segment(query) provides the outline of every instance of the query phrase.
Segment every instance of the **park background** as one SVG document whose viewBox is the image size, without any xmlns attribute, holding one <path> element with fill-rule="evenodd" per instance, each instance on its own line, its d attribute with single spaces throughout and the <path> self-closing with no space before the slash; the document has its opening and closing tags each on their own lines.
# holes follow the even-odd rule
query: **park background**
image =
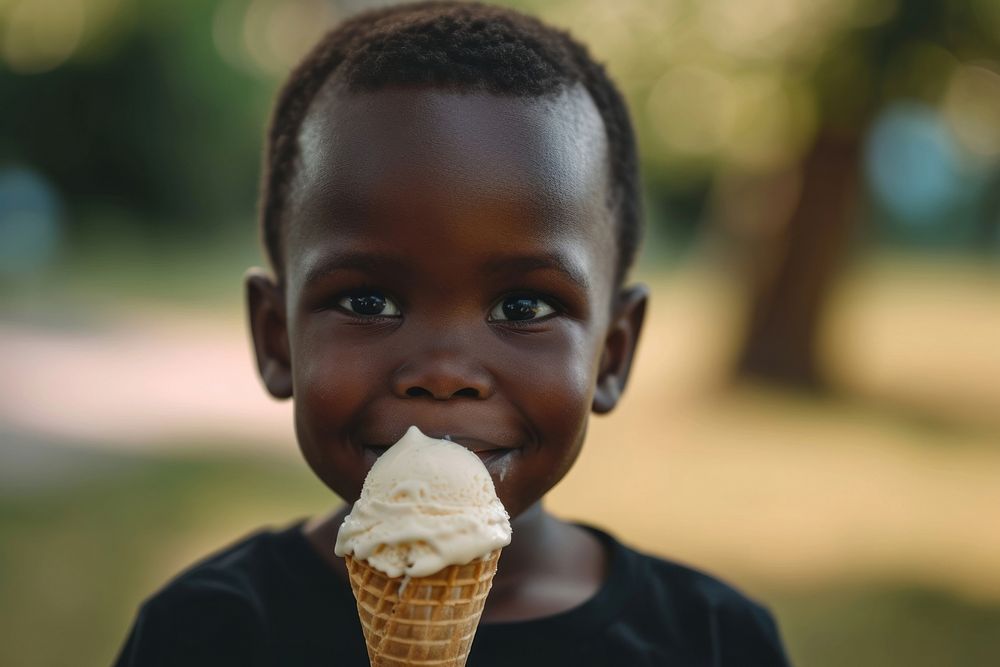
<svg viewBox="0 0 1000 667">
<path fill-rule="evenodd" d="M 1000 2 L 993 0 L 526 0 L 512 3 L 571 31 L 588 44 L 627 93 L 641 143 L 649 229 L 637 277 L 653 287 L 652 310 L 629 393 L 616 414 L 596 420 L 578 465 L 552 494 L 551 505 L 561 515 L 610 527 L 631 544 L 710 570 L 773 608 L 795 663 L 806 667 L 1000 664 Z M 282 526 L 335 502 L 298 459 L 288 405 L 269 401 L 255 376 L 244 322 L 240 276 L 261 261 L 254 221 L 261 141 L 275 87 L 308 45 L 339 18 L 377 3 L 343 0 L 0 0 L 0 664 L 16 667 L 110 664 L 142 599 L 191 561 L 263 525 Z"/>
</svg>

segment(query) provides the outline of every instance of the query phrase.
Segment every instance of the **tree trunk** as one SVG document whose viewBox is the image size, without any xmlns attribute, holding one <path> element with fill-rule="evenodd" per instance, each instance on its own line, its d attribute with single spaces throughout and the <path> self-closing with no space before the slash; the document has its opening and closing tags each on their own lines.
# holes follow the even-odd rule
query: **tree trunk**
<svg viewBox="0 0 1000 667">
<path fill-rule="evenodd" d="M 760 256 L 750 263 L 750 308 L 746 331 L 736 369 L 738 376 L 766 380 L 808 389 L 822 389 L 825 384 L 817 347 L 824 307 L 856 225 L 856 200 L 861 152 L 859 135 L 843 136 L 827 132 L 820 134 L 801 166 L 801 191 L 784 225 L 779 224 L 757 249 Z"/>
</svg>

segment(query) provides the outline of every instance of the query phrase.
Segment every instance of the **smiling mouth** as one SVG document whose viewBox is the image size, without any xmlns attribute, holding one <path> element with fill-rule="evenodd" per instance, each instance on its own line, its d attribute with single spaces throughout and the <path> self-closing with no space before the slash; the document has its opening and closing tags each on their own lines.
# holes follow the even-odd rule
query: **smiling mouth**
<svg viewBox="0 0 1000 667">
<path fill-rule="evenodd" d="M 501 447 L 487 442 L 474 439 L 445 437 L 445 439 L 460 445 L 464 447 L 479 457 L 483 464 L 492 472 L 493 467 L 506 459 L 507 455 L 520 451 L 518 447 Z M 389 449 L 392 445 L 372 445 L 363 447 L 366 456 L 372 464 Z"/>
<path fill-rule="evenodd" d="M 496 449 L 474 452 L 489 469 L 490 464 L 515 451 L 514 449 L 498 448 Z"/>
<path fill-rule="evenodd" d="M 499 458 L 516 450 L 516 448 L 504 448 L 496 447 L 491 449 L 469 450 L 479 457 L 484 464 Z M 387 446 L 364 446 L 365 452 L 371 455 L 376 459 L 382 456 L 391 447 Z"/>
</svg>

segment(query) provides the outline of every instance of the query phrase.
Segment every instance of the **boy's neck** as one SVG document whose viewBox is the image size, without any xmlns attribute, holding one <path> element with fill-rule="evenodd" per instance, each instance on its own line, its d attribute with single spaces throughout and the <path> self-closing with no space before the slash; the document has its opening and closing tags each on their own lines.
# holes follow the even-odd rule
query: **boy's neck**
<svg viewBox="0 0 1000 667">
<path fill-rule="evenodd" d="M 503 549 L 494 583 L 484 611 L 483 620 L 489 622 L 526 620 L 552 615 L 577 606 L 595 594 L 606 575 L 607 557 L 600 542 L 589 531 L 555 518 L 538 502 L 512 521 L 513 537 L 511 544 Z M 304 534 L 313 547 L 342 579 L 348 579 L 344 560 L 333 555 L 333 545 L 344 518 L 350 511 L 350 506 L 345 505 L 329 514 L 309 520 L 303 528 Z"/>
</svg>

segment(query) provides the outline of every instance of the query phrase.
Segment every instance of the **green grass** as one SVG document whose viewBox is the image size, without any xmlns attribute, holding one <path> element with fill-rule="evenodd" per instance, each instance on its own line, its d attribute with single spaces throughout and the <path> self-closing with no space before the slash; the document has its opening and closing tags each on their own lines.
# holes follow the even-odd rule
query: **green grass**
<svg viewBox="0 0 1000 667">
<path fill-rule="evenodd" d="M 264 524 L 279 525 L 330 506 L 334 499 L 303 467 L 271 460 L 173 458 L 169 459 L 129 459 L 84 478 L 49 490 L 0 496 L 0 618 L 5 619 L 0 630 L 0 665 L 26 666 L 110 665 L 140 601 L 185 564 Z"/>
<path fill-rule="evenodd" d="M 124 637 L 139 602 L 185 564 L 262 525 L 279 525 L 330 506 L 333 499 L 300 463 L 234 456 L 146 458 L 100 453 L 101 465 L 76 467 L 77 477 L 26 487 L 0 489 L 0 664 L 21 667 L 109 664 Z M 851 589 L 765 592 L 761 597 L 773 607 L 796 665 L 812 667 L 869 667 L 961 665 L 967 667 L 995 665 L 1000 652 L 1000 607 L 981 606 L 932 591 L 875 585 Z"/>
<path fill-rule="evenodd" d="M 772 608 L 779 619 L 789 652 L 797 665 L 812 667 L 868 667 L 904 665 L 908 667 L 990 667 L 1000 664 L 1000 605 L 981 605 L 941 592 L 922 589 L 872 585 L 862 588 L 852 587 L 795 594 L 776 594 L 768 598 Z"/>
</svg>

